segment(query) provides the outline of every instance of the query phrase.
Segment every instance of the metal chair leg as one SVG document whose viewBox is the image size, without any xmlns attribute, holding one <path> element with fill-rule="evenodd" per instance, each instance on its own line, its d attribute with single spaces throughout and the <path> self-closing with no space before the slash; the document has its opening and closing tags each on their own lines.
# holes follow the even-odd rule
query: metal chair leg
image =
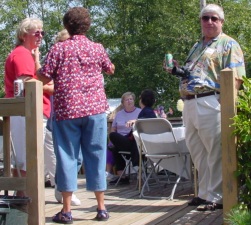
<svg viewBox="0 0 251 225">
<path fill-rule="evenodd" d="M 131 159 L 132 158 L 126 159 L 126 158 L 122 153 L 122 156 L 126 163 L 126 165 L 123 171 L 122 172 L 122 173 L 119 178 L 115 185 L 116 187 L 118 185 L 121 179 L 125 174 L 126 176 L 126 171 L 129 166 L 129 169 L 130 169 L 129 165 L 130 167 Z"/>
</svg>

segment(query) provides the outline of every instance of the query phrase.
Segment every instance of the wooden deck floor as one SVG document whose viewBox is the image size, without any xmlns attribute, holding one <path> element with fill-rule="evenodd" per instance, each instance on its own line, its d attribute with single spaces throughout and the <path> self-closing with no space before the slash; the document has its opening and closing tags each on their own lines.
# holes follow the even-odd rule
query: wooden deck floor
<svg viewBox="0 0 251 225">
<path fill-rule="evenodd" d="M 81 199 L 82 205 L 71 207 L 75 225 L 94 225 L 98 224 L 121 225 L 166 225 L 170 224 L 183 225 L 219 225 L 223 224 L 222 210 L 218 210 L 211 212 L 198 212 L 195 207 L 187 206 L 187 202 L 193 197 L 193 190 L 190 185 L 186 185 L 183 190 L 179 185 L 176 191 L 175 200 L 171 201 L 167 200 L 159 200 L 141 199 L 136 188 L 136 182 L 134 179 L 130 185 L 116 186 L 108 186 L 108 190 L 106 191 L 105 200 L 106 206 L 110 214 L 110 219 L 106 222 L 98 222 L 92 219 L 96 216 L 96 201 L 93 193 L 85 191 L 85 180 L 83 175 L 79 175 L 78 183 L 79 185 L 79 189 L 76 193 L 77 197 Z M 46 225 L 55 224 L 51 222 L 51 217 L 56 213 L 61 210 L 62 206 L 61 204 L 57 203 L 54 197 L 54 189 L 50 188 L 45 188 L 45 204 Z M 160 187 L 158 191 L 170 193 L 170 187 L 165 188 Z"/>
</svg>

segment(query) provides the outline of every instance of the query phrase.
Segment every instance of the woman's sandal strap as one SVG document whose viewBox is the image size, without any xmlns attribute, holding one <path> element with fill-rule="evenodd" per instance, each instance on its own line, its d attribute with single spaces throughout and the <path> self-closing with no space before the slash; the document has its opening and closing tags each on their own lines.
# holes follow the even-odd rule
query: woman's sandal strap
<svg viewBox="0 0 251 225">
<path fill-rule="evenodd" d="M 109 214 L 107 210 L 97 210 L 97 215 L 95 219 L 99 221 L 107 221 L 109 218 Z"/>
<path fill-rule="evenodd" d="M 53 218 L 52 221 L 56 223 L 67 224 L 71 224 L 73 223 L 73 219 L 71 213 L 72 212 L 68 212 L 64 213 L 62 211 L 58 212 Z"/>
</svg>

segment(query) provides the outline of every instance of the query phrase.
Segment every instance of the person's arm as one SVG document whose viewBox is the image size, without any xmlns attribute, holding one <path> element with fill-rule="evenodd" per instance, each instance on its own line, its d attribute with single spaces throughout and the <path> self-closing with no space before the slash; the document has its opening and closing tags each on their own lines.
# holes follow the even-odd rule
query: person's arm
<svg viewBox="0 0 251 225">
<path fill-rule="evenodd" d="M 34 59 L 35 63 L 35 67 L 36 71 L 40 69 L 41 68 L 40 59 L 40 54 L 38 46 L 37 48 L 32 51 L 32 52 Z"/>
<path fill-rule="evenodd" d="M 109 75 L 113 75 L 115 71 L 115 65 L 113 63 L 110 69 L 110 71 L 104 72 Z"/>
<path fill-rule="evenodd" d="M 169 73 L 172 74 L 172 71 L 173 67 L 166 67 L 166 64 L 164 59 L 163 64 L 163 70 L 164 70 Z M 179 64 L 177 60 L 172 60 L 173 62 L 174 67 L 179 67 Z"/>
<path fill-rule="evenodd" d="M 41 75 L 40 72 L 40 68 L 36 73 L 38 80 L 40 80 L 43 84 L 44 85 L 49 83 L 53 80 L 51 78 L 47 78 L 47 77 Z M 53 86 L 54 88 L 54 85 Z"/>
<path fill-rule="evenodd" d="M 233 42 L 233 40 L 231 39 L 227 41 L 226 44 L 223 49 L 226 49 L 222 54 L 223 69 L 228 68 L 234 71 L 235 77 L 235 87 L 238 91 L 239 90 L 241 85 L 243 82 L 242 77 L 246 76 L 246 72 L 245 68 L 244 57 L 242 50 L 240 46 L 237 42 Z"/>
<path fill-rule="evenodd" d="M 117 112 L 114 119 L 113 119 L 110 132 L 117 132 L 117 115 L 118 117 Z"/>
<path fill-rule="evenodd" d="M 110 133 L 111 132 L 117 132 L 116 127 L 111 127 Z"/>
<path fill-rule="evenodd" d="M 129 120 L 128 122 L 127 120 L 126 127 L 133 127 L 134 123 L 135 125 L 136 120 Z"/>
<path fill-rule="evenodd" d="M 33 53 L 34 61 L 35 59 L 35 64 L 36 74 L 39 80 L 43 82 L 43 92 L 49 94 L 49 95 L 53 95 L 54 88 L 54 84 L 52 80 L 51 80 L 48 82 L 44 83 L 39 77 L 39 76 L 41 77 L 39 73 L 40 67 L 41 69 L 40 59 L 40 55 L 39 48 L 36 48 Z"/>
<path fill-rule="evenodd" d="M 235 79 L 235 87 L 238 91 L 239 90 L 241 85 L 243 82 L 243 80 L 239 79 Z"/>
<path fill-rule="evenodd" d="M 53 95 L 54 89 L 54 84 L 52 80 L 48 83 L 43 85 L 43 92 L 49 94 L 49 95 Z"/>
<path fill-rule="evenodd" d="M 113 75 L 115 71 L 115 65 L 113 64 L 109 58 L 109 57 L 103 45 L 102 44 L 98 44 L 97 46 L 99 49 L 101 54 L 100 56 L 102 59 L 102 72 L 103 72 L 108 75 Z"/>
<path fill-rule="evenodd" d="M 38 80 L 40 80 L 43 84 L 44 85 L 43 90 L 44 91 L 47 93 L 51 94 L 53 93 L 54 85 L 50 85 L 52 84 L 53 84 L 53 83 L 52 79 L 42 76 L 40 73 L 41 66 L 40 61 L 40 53 L 38 48 L 36 48 L 33 52 L 33 56 L 35 61 L 35 65 L 36 73 Z M 48 84 L 50 86 L 44 86 Z"/>
<path fill-rule="evenodd" d="M 20 54 L 16 54 L 16 55 L 13 59 L 13 64 L 14 68 L 13 69 L 15 72 L 16 79 L 19 79 L 23 81 L 24 82 L 28 80 L 33 79 L 35 78 L 34 73 L 35 68 L 34 61 L 34 60 L 31 55 L 30 52 L 20 52 Z"/>
<path fill-rule="evenodd" d="M 33 78 L 32 75 L 24 74 L 23 74 L 17 78 L 20 79 L 24 82 L 29 80 Z"/>
</svg>

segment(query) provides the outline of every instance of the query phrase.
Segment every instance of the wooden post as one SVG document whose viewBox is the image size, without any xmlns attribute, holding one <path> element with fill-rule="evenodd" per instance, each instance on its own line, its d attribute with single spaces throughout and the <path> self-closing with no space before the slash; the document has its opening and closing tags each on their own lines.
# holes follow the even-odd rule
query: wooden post
<svg viewBox="0 0 251 225">
<path fill-rule="evenodd" d="M 0 98 L 0 116 L 3 116 L 3 135 L 4 157 L 4 177 L 0 177 L 0 190 L 26 190 L 27 196 L 31 198 L 32 202 L 28 204 L 28 225 L 45 225 L 45 211 L 44 188 L 44 162 L 43 139 L 43 113 L 42 84 L 40 81 L 32 79 L 25 83 L 25 98 Z M 21 178 L 11 177 L 10 162 L 11 139 L 10 138 L 10 116 L 25 116 L 26 122 L 26 148 L 27 170 L 27 176 Z"/>
<path fill-rule="evenodd" d="M 27 194 L 32 200 L 29 206 L 29 210 L 28 225 L 45 225 L 45 208 L 44 185 L 44 162 L 43 139 L 43 103 L 42 82 L 35 80 L 30 80 L 25 83 L 25 106 L 26 128 L 26 143 L 27 175 Z"/>
<path fill-rule="evenodd" d="M 233 122 L 232 118 L 236 115 L 236 109 L 237 91 L 235 87 L 235 79 L 233 71 L 229 69 L 225 69 L 221 71 L 220 85 L 221 89 L 220 99 L 221 105 L 221 127 L 222 149 L 222 165 L 223 187 L 223 216 L 224 218 L 230 209 L 238 203 L 238 190 L 237 179 L 234 174 L 237 169 L 236 139 L 236 138 L 233 134 L 234 127 L 232 126 Z"/>
</svg>

